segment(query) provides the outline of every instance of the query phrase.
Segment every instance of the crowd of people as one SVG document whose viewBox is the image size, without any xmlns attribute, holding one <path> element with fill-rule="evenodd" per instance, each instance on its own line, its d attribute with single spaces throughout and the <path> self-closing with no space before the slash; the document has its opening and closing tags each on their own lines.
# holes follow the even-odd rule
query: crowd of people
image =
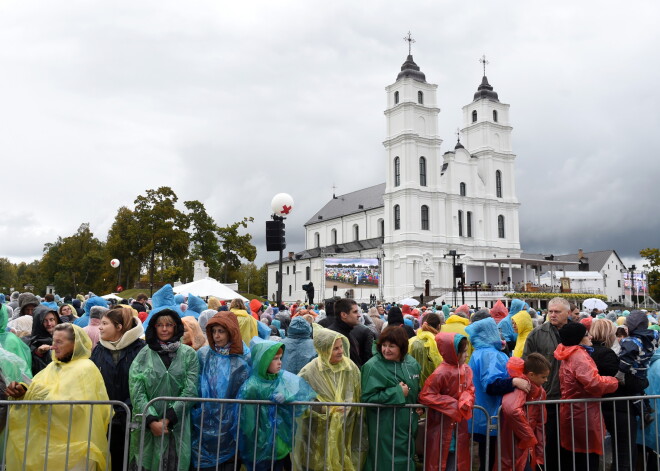
<svg viewBox="0 0 660 471">
<path fill-rule="evenodd" d="M 115 404 L 36 407 L 5 402 L 0 407 L 0 457 L 10 469 L 125 469 L 170 470 L 314 470 L 447 470 L 468 469 L 473 461 L 482 470 L 564 469 L 598 469 L 606 436 L 611 437 L 614 460 L 611 469 L 634 470 L 642 459 L 650 470 L 657 461 L 656 405 L 644 395 L 660 394 L 659 330 L 657 313 L 642 311 L 583 312 L 564 298 L 553 298 L 540 313 L 519 299 L 480 309 L 445 304 L 419 307 L 383 303 L 363 304 L 341 297 L 311 306 L 301 303 L 286 305 L 176 295 L 168 284 L 153 295 L 110 302 L 91 293 L 74 299 L 48 295 L 42 299 L 30 293 L 0 294 L 0 399 L 32 401 L 119 401 Z M 128 451 L 124 447 L 129 422 L 138 425 L 131 428 Z M 602 405 L 586 398 L 606 398 Z M 571 399 L 558 405 L 546 401 Z"/>
</svg>

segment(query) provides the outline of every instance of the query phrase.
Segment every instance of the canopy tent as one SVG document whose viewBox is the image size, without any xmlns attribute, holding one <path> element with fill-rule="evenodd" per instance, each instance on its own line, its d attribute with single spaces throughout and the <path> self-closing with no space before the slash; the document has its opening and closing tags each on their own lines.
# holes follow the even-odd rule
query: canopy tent
<svg viewBox="0 0 660 471">
<path fill-rule="evenodd" d="M 207 277 L 199 280 L 173 287 L 174 293 L 186 295 L 191 294 L 201 297 L 212 296 L 220 300 L 226 301 L 238 298 L 246 302 L 249 300 L 211 277 Z"/>
<path fill-rule="evenodd" d="M 107 300 L 112 299 L 117 300 L 115 301 L 120 301 L 125 298 L 123 298 L 114 293 L 109 293 L 111 294 L 108 294 L 101 296 L 102 298 Z"/>
</svg>

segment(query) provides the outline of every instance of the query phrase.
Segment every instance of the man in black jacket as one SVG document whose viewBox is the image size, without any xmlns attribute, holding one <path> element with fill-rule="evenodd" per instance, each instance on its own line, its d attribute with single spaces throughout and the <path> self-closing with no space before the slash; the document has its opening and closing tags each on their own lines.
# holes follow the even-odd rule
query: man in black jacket
<svg viewBox="0 0 660 471">
<path fill-rule="evenodd" d="M 346 298 L 342 298 L 335 303 L 334 308 L 335 317 L 334 322 L 326 328 L 337 332 L 347 337 L 350 345 L 350 359 L 360 368 L 363 364 L 360 354 L 360 348 L 358 340 L 352 333 L 355 326 L 360 323 L 360 317 L 361 313 L 357 304 L 354 300 Z"/>
</svg>

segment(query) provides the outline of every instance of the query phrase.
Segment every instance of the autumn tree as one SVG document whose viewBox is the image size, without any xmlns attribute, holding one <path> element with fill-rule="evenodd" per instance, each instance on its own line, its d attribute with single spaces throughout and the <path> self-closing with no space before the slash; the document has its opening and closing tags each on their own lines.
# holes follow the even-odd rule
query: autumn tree
<svg viewBox="0 0 660 471">
<path fill-rule="evenodd" d="M 55 286 L 57 292 L 73 294 L 104 289 L 103 282 L 104 261 L 106 257 L 104 244 L 95 237 L 91 231 L 88 223 L 83 223 L 73 235 L 65 238 L 59 237 L 56 242 L 44 244 L 44 253 L 40 265 L 41 274 L 47 281 Z"/>
<path fill-rule="evenodd" d="M 656 300 L 660 300 L 660 249 L 656 248 L 648 248 L 640 251 L 640 255 L 648 261 L 648 264 L 646 265 L 649 269 L 647 282 L 648 282 L 649 295 Z"/>
<path fill-rule="evenodd" d="M 138 257 L 142 242 L 147 240 L 146 234 L 141 231 L 133 211 L 123 205 L 118 211 L 114 221 L 108 233 L 106 244 L 106 249 L 108 256 L 108 261 L 117 258 L 120 262 L 120 268 L 117 269 L 118 284 L 128 288 L 134 285 L 139 280 L 141 269 L 141 264 Z"/>
<path fill-rule="evenodd" d="M 257 252 L 256 248 L 251 242 L 252 238 L 251 234 L 239 234 L 239 228 L 247 228 L 249 223 L 254 221 L 254 217 L 244 217 L 242 220 L 218 229 L 217 232 L 218 238 L 221 245 L 220 260 L 224 268 L 224 275 L 223 282 L 228 282 L 228 274 L 230 269 L 236 270 L 241 267 L 241 258 L 251 262 L 255 260 Z"/>
<path fill-rule="evenodd" d="M 0 260 L 0 292 L 8 292 L 12 288 L 17 287 L 17 268 L 9 259 L 2 257 Z"/>
</svg>

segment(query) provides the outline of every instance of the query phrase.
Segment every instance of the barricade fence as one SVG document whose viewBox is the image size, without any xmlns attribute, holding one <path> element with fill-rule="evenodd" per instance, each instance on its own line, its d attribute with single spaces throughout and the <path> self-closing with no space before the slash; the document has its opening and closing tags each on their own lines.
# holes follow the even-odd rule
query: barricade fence
<svg viewBox="0 0 660 471">
<path fill-rule="evenodd" d="M 532 429 L 521 426 L 520 417 L 504 405 L 493 418 L 482 407 L 474 406 L 471 420 L 456 422 L 449 416 L 420 404 L 399 406 L 364 403 L 314 402 L 279 403 L 267 401 L 165 397 L 155 398 L 132 416 L 128 406 L 120 401 L 0 401 L 0 470 L 109 470 L 113 469 L 186 470 L 329 470 L 362 470 L 368 462 L 373 470 L 511 470 L 538 469 L 541 462 L 547 470 L 613 471 L 641 469 L 660 470 L 659 422 L 655 418 L 660 396 L 627 397 L 529 402 L 523 406 L 523 416 Z M 165 426 L 157 417 L 173 417 L 176 423 Z M 107 425 L 99 438 L 99 422 Z"/>
<path fill-rule="evenodd" d="M 539 401 L 529 402 L 524 405 L 522 415 L 529 427 L 524 425 L 518 411 L 504 404 L 493 419 L 498 425 L 497 453 L 494 459 L 499 471 L 538 469 L 565 471 L 575 470 L 584 471 L 614 471 L 643 469 L 650 471 L 660 470 L 660 454 L 659 425 L 656 414 L 660 403 L 659 396 L 638 396 Z"/>
<path fill-rule="evenodd" d="M 129 407 L 121 401 L 17 401 L 0 401 L 0 470 L 111 470 L 111 457 L 120 461 L 122 468 L 127 469 L 129 429 L 130 422 L 125 420 L 122 427 L 111 423 L 112 418 L 130 417 Z M 123 455 L 111 452 L 111 444 L 116 444 L 115 449 L 124 450 Z"/>
</svg>

